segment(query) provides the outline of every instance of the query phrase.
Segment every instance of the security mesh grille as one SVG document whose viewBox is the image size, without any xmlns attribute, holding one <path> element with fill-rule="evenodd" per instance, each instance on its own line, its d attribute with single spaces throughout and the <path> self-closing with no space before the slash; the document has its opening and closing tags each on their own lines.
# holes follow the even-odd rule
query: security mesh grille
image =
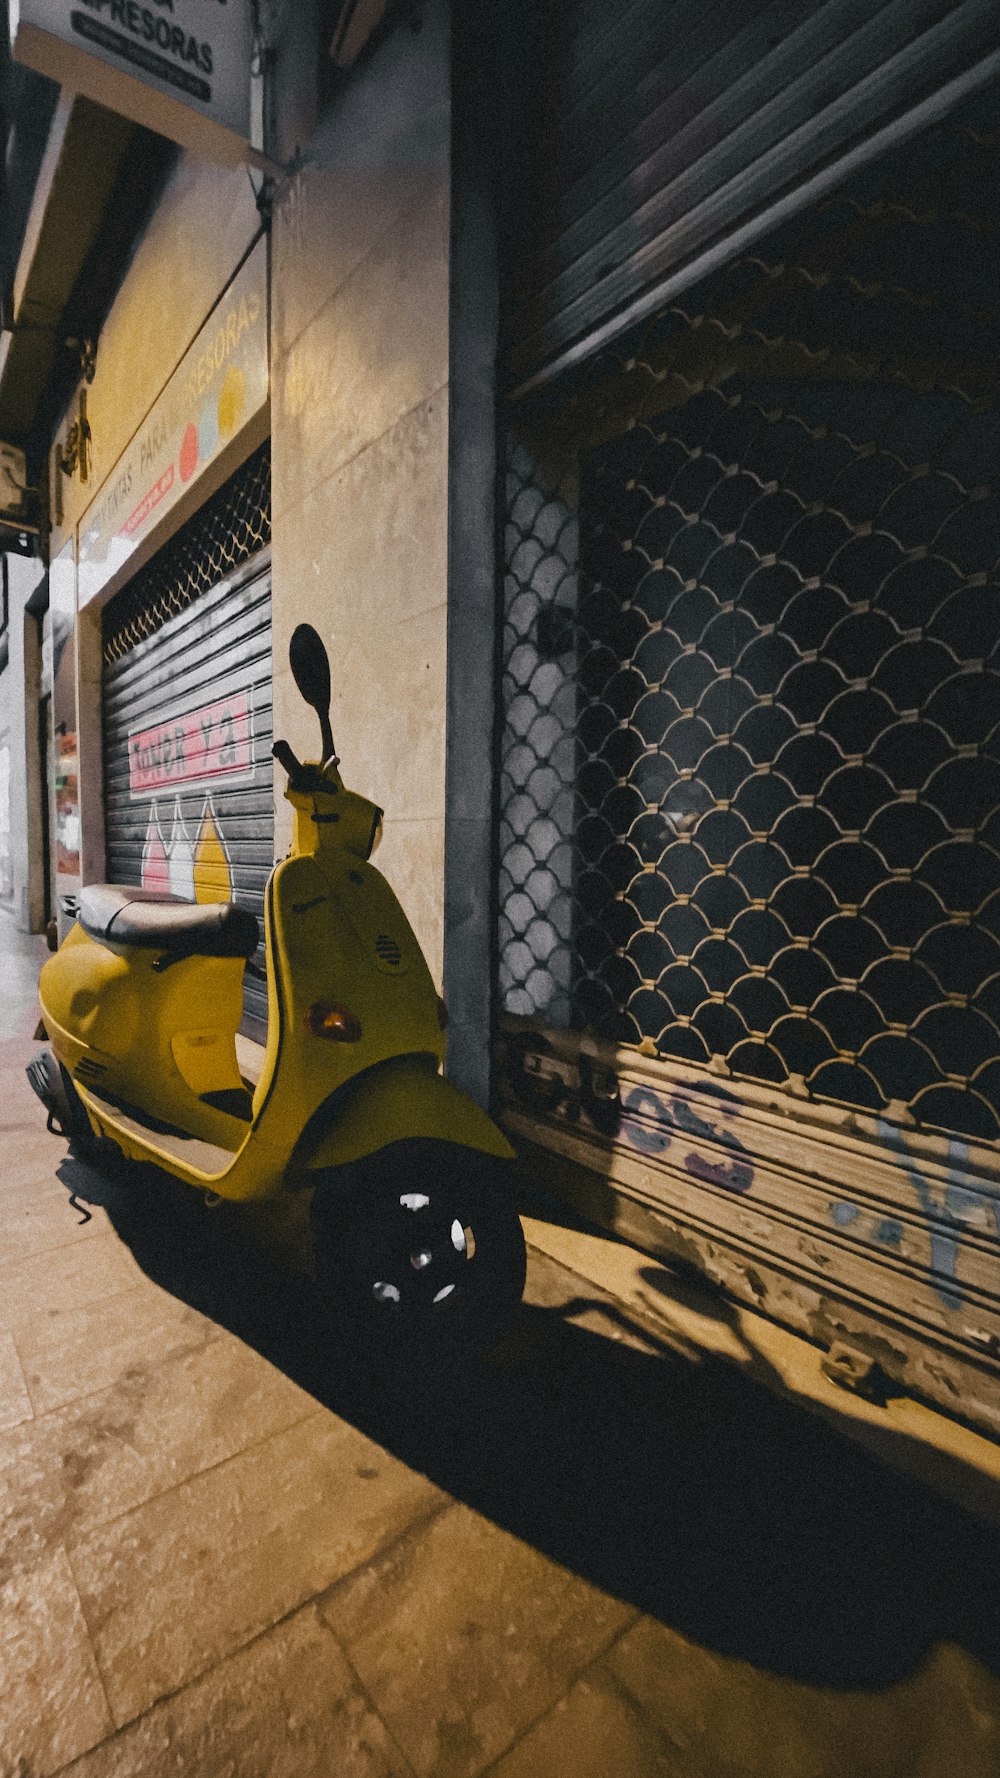
<svg viewBox="0 0 1000 1778">
<path fill-rule="evenodd" d="M 194 872 L 202 845 L 208 846 L 213 892 L 228 895 L 255 916 L 262 931 L 265 890 L 273 859 L 270 575 L 266 569 L 230 584 L 229 576 L 270 542 L 270 442 L 262 445 L 108 605 L 103 614 L 103 721 L 107 880 L 126 884 L 143 883 L 188 897 L 196 894 Z M 136 734 L 176 715 L 204 715 L 233 697 L 246 708 L 253 764 L 251 771 L 141 790 L 133 784 L 131 761 Z M 263 1041 L 266 1034 L 266 991 L 261 978 L 263 952 L 257 951 L 257 974 L 244 977 L 244 1032 Z"/>
<path fill-rule="evenodd" d="M 107 606 L 103 618 L 103 652 L 106 665 L 119 659 L 245 561 L 262 549 L 271 539 L 271 455 L 269 438 Z"/>
<path fill-rule="evenodd" d="M 842 188 L 514 417 L 509 446 L 500 847 L 500 989 L 505 1009 L 899 1120 L 990 1139 L 1000 1131 L 1000 232 L 995 200 L 1000 108 L 990 93 Z"/>
</svg>

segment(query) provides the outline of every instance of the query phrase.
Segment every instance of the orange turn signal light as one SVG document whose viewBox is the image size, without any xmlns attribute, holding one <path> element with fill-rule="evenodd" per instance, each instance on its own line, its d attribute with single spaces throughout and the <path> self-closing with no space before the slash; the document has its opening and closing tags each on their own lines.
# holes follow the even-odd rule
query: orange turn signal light
<svg viewBox="0 0 1000 1778">
<path fill-rule="evenodd" d="M 362 1027 L 355 1014 L 345 1007 L 328 1000 L 320 1000 L 312 1004 L 305 1015 L 305 1024 L 311 1035 L 333 1041 L 353 1043 L 362 1038 Z"/>
</svg>

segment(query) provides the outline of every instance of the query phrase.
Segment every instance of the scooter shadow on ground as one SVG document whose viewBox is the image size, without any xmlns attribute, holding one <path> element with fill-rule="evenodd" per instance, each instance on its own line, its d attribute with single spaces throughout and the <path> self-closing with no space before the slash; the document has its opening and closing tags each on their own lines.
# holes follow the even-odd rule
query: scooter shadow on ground
<svg viewBox="0 0 1000 1778">
<path fill-rule="evenodd" d="M 663 1347 L 640 1350 L 572 1323 L 583 1298 L 546 1307 L 523 1303 L 517 1328 L 493 1355 L 426 1376 L 412 1370 L 392 1378 L 369 1366 L 332 1327 L 302 1263 L 294 1231 L 231 1204 L 209 1208 L 190 1188 L 153 1170 L 128 1164 L 104 1172 L 69 1156 L 58 1175 L 79 1204 L 99 1204 L 150 1279 L 243 1340 L 323 1404 L 469 1506 L 599 1587 L 708 1648 L 804 1683 L 853 1690 L 881 1689 L 911 1674 L 940 1640 L 956 1642 L 1000 1673 L 1000 1599 L 989 1532 L 728 1363 Z"/>
</svg>

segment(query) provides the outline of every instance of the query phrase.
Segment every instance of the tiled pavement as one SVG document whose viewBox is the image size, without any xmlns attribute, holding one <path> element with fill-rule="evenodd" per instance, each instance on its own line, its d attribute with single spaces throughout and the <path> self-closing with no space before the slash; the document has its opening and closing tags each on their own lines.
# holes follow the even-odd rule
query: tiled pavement
<svg viewBox="0 0 1000 1778">
<path fill-rule="evenodd" d="M 732 1321 L 711 1306 L 655 1324 L 567 1265 L 564 1232 L 538 1226 L 521 1326 L 487 1366 L 465 1370 L 445 1396 L 388 1401 L 370 1389 L 324 1330 L 296 1255 L 296 1232 L 127 1177 L 111 1181 L 63 1159 L 22 1076 L 30 1045 L 37 949 L 0 919 L 0 1778 L 377 1778 L 633 1778 L 996 1778 L 1000 1770 L 1000 1618 L 995 1529 L 902 1474 L 773 1388 L 726 1356 Z M 74 1188 L 92 1213 L 85 1223 L 68 1200 Z"/>
</svg>

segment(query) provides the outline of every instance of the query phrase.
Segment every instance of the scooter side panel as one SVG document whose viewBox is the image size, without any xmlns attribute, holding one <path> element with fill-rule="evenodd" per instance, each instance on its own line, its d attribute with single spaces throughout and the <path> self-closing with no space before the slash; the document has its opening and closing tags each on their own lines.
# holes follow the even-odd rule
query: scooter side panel
<svg viewBox="0 0 1000 1778">
<path fill-rule="evenodd" d="M 77 925 L 72 928 L 59 951 L 44 964 L 39 978 L 39 996 L 44 1013 L 82 1053 L 90 1048 L 111 1056 L 124 1057 L 134 1045 L 141 1027 L 142 1009 L 135 988 L 134 974 L 125 957 L 91 939 Z M 66 1057 L 60 1058 L 70 1066 Z"/>
<path fill-rule="evenodd" d="M 54 1052 L 82 1091 L 90 1088 L 97 1096 L 87 1109 L 116 1141 L 114 1101 L 232 1153 L 245 1141 L 247 1125 L 202 1101 L 200 1094 L 240 1085 L 234 1037 L 241 1012 L 241 960 L 190 956 L 157 973 L 157 952 L 143 947 L 114 948 L 92 939 L 75 925 L 57 954 L 41 969 L 39 997 Z M 150 1158 L 169 1163 L 151 1150 Z"/>
</svg>

